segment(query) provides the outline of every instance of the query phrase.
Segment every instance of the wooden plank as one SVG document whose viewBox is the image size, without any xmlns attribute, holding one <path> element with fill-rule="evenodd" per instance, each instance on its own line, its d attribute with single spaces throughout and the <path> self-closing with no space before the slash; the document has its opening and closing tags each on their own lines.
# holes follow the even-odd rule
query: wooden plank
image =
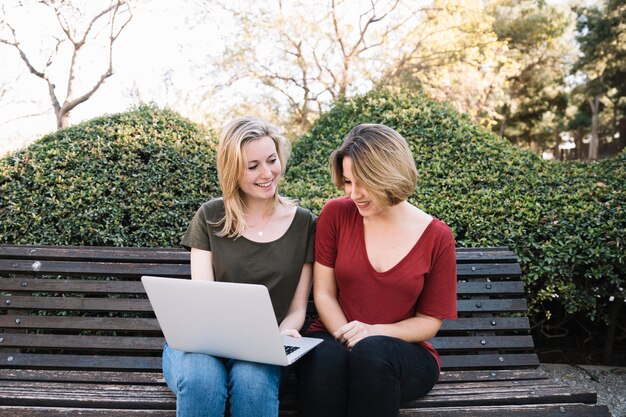
<svg viewBox="0 0 626 417">
<path fill-rule="evenodd" d="M 548 380 L 549 376 L 544 370 L 539 368 L 535 369 L 522 369 L 482 370 L 447 370 L 441 372 L 438 384 L 465 382 L 498 381 L 508 380 L 509 381 L 540 380 Z"/>
<path fill-rule="evenodd" d="M 555 404 L 544 404 L 493 406 L 451 407 L 446 407 L 438 408 L 430 407 L 415 409 L 401 409 L 399 416 L 404 417 L 496 417 L 514 416 L 535 417 L 611 417 L 607 406 L 603 405 L 597 405 L 562 403 Z"/>
<path fill-rule="evenodd" d="M 480 276 L 487 276 L 496 278 L 513 277 L 519 277 L 521 274 L 521 269 L 518 263 L 487 263 L 483 264 L 457 264 L 457 279 L 470 278 Z"/>
<path fill-rule="evenodd" d="M 30 278 L 0 278 L 0 291 L 20 291 L 43 292 L 79 293 L 102 294 L 145 294 L 145 290 L 141 281 L 96 280 L 74 279 L 52 279 Z"/>
<path fill-rule="evenodd" d="M 13 296 L 0 297 L 3 306 L 13 309 L 63 310 L 75 310 L 87 312 L 152 312 L 152 308 L 148 299 L 97 298 L 83 297 L 53 297 Z"/>
<path fill-rule="evenodd" d="M 416 401 L 406 403 L 405 407 L 417 408 L 426 407 L 478 406 L 516 405 L 562 403 L 572 402 L 594 404 L 597 400 L 597 395 L 592 390 L 562 385 L 548 388 L 544 386 L 539 387 L 527 386 L 516 387 L 512 386 L 492 389 L 487 389 L 483 387 L 462 389 L 442 395 L 430 394 Z"/>
<path fill-rule="evenodd" d="M 438 335 L 445 334 L 450 332 L 465 331 L 491 331 L 518 330 L 527 331 L 530 329 L 530 325 L 528 317 L 466 317 L 455 320 L 444 320 L 441 328 L 438 333 Z"/>
<path fill-rule="evenodd" d="M 155 372 L 129 371 L 122 372 L 118 371 L 95 371 L 81 370 L 79 371 L 67 370 L 17 369 L 0 369 L 0 380 L 55 382 L 111 383 L 124 384 L 163 385 L 165 384 L 164 376 L 160 370 Z"/>
<path fill-rule="evenodd" d="M 43 260 L 37 260 L 33 261 L 27 260 L 12 260 L 0 259 L 0 271 L 8 273 L 24 273 L 40 275 L 52 275 L 57 274 L 72 275 L 132 277 L 138 278 L 144 275 L 153 275 L 171 277 L 190 277 L 190 266 L 186 264 L 116 262 L 74 262 Z"/>
<path fill-rule="evenodd" d="M 4 405 L 21 405 L 26 403 L 33 406 L 80 407 L 154 409 L 175 408 L 175 398 L 167 386 L 138 385 L 54 383 L 46 382 L 0 381 L 0 403 Z"/>
<path fill-rule="evenodd" d="M 0 291 L 23 291 L 46 292 L 81 293 L 142 294 L 146 291 L 140 281 L 96 280 L 70 279 L 13 278 L 0 278 Z M 471 281 L 473 282 L 457 282 L 457 292 L 458 296 L 469 295 L 489 295 L 514 294 L 525 295 L 523 281 L 503 281 L 481 282 Z"/>
<path fill-rule="evenodd" d="M 57 335 L 11 333 L 6 333 L 0 336 L 0 346 L 4 348 L 26 348 L 84 350 L 91 350 L 96 352 L 105 351 L 128 351 L 151 352 L 158 352 L 162 351 L 165 339 L 162 337 L 151 337 L 141 336 L 137 337 L 123 336 Z"/>
<path fill-rule="evenodd" d="M 526 313 L 527 309 L 527 304 L 525 299 L 521 298 L 522 299 L 481 299 L 457 300 L 457 309 L 458 313 L 476 313 L 487 312 L 491 313 L 500 312 L 521 312 Z"/>
<path fill-rule="evenodd" d="M 161 371 L 162 359 L 160 355 L 150 356 L 143 355 L 139 356 L 88 355 L 64 354 L 60 355 L 50 354 L 15 353 L 0 351 L 0 366 L 10 368 L 64 369 L 75 370 L 132 370 Z"/>
<path fill-rule="evenodd" d="M 470 350 L 476 352 L 482 350 L 505 349 L 534 349 L 533 337 L 529 335 L 513 336 L 495 336 L 485 335 L 483 336 L 460 336 L 456 337 L 444 336 L 440 336 L 432 339 L 431 343 L 440 354 L 448 350 L 452 350 L 456 351 L 463 350 Z"/>
<path fill-rule="evenodd" d="M 67 259 L 111 261 L 125 259 L 140 262 L 189 262 L 189 252 L 181 248 L 165 248 L 161 247 L 147 248 L 142 248 L 87 246 L 24 245 L 23 245 L 1 244 L 0 249 L 0 258 L 13 259 Z M 470 262 L 474 261 L 485 262 L 497 261 L 502 263 L 509 262 L 517 263 L 517 258 L 514 252 L 505 247 L 490 247 L 468 248 L 458 247 L 456 251 L 457 262 Z"/>
<path fill-rule="evenodd" d="M 517 294 L 521 296 L 525 296 L 524 283 L 521 281 L 502 281 L 480 282 L 473 281 L 471 282 L 457 282 L 457 296 L 470 295 L 504 295 Z"/>
<path fill-rule="evenodd" d="M 176 417 L 176 410 L 144 410 L 122 409 L 100 408 L 78 408 L 56 407 L 40 407 L 18 406 L 0 406 L 0 417 L 95 417 Z"/>
<path fill-rule="evenodd" d="M 539 366 L 539 361 L 537 355 L 533 353 L 521 353 L 519 354 L 507 353 L 505 354 L 491 354 L 471 355 L 467 354 L 461 355 L 441 355 L 441 365 L 443 370 L 483 369 L 493 370 L 502 369 L 527 368 L 535 368 Z"/>
<path fill-rule="evenodd" d="M 156 318 L 112 317 L 85 317 L 63 316 L 30 316 L 17 314 L 0 316 L 0 328 L 59 330 L 96 330 L 139 331 L 161 331 Z M 496 317 L 476 318 L 470 317 L 453 320 L 445 320 L 437 336 L 462 331 L 502 331 L 506 330 L 529 331 L 529 321 L 527 317 Z"/>
<path fill-rule="evenodd" d="M 30 316 L 17 314 L 15 315 L 4 315 L 0 316 L 0 328 L 29 329 L 56 330 L 75 330 L 79 331 L 86 330 L 119 331 L 160 332 L 160 326 L 155 318 L 113 317 L 84 317 L 62 316 Z"/>
<path fill-rule="evenodd" d="M 159 263 L 163 262 L 168 263 L 190 263 L 189 252 L 181 248 L 163 248 L 159 247 L 151 248 L 142 248 L 87 246 L 66 246 L 44 245 L 16 245 L 4 244 L 0 246 L 0 259 L 23 259 L 46 260 L 61 260 L 66 259 L 71 261 L 78 260 L 115 261 L 124 260 L 138 262 Z"/>
</svg>

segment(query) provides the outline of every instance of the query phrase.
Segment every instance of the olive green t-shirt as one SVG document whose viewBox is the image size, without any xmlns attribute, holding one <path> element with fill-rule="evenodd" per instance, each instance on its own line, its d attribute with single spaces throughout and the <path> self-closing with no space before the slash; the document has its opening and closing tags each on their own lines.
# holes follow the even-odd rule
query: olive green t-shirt
<svg viewBox="0 0 626 417">
<path fill-rule="evenodd" d="M 316 216 L 306 209 L 298 207 L 293 220 L 286 233 L 275 241 L 264 243 L 254 242 L 242 236 L 235 239 L 215 235 L 221 229 L 209 223 L 218 221 L 224 217 L 224 201 L 220 198 L 205 203 L 199 208 L 191 222 L 180 244 L 189 250 L 195 248 L 211 251 L 215 280 L 225 282 L 235 282 L 261 284 L 268 288 L 278 324 L 280 324 L 285 317 L 299 281 L 303 265 L 314 260 L 314 240 Z"/>
</svg>

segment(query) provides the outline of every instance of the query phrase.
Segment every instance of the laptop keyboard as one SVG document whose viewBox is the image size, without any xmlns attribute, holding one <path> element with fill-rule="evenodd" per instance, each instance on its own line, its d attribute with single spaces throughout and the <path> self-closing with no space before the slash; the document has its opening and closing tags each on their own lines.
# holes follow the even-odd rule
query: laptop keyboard
<svg viewBox="0 0 626 417">
<path fill-rule="evenodd" d="M 284 347 L 286 355 L 288 355 L 293 352 L 299 349 L 301 347 L 297 346 L 294 346 L 284 345 Z"/>
</svg>

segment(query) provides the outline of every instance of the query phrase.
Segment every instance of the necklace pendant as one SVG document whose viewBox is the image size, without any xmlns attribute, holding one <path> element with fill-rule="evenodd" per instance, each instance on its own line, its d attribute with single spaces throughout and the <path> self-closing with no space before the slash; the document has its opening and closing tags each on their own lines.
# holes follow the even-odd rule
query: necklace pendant
<svg viewBox="0 0 626 417">
<path fill-rule="evenodd" d="M 259 236 L 263 236 L 263 232 L 261 231 L 259 231 L 258 234 Z"/>
</svg>

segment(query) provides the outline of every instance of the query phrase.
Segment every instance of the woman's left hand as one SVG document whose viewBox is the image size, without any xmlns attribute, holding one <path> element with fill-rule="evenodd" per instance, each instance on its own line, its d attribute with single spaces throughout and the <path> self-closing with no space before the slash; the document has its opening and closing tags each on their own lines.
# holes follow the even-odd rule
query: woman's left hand
<svg viewBox="0 0 626 417">
<path fill-rule="evenodd" d="M 357 321 L 353 321 L 344 325 L 335 331 L 333 334 L 336 340 L 345 345 L 348 349 L 352 349 L 358 342 L 364 338 L 380 334 L 377 330 L 376 326 L 367 324 Z"/>
<path fill-rule="evenodd" d="M 280 334 L 284 336 L 289 336 L 298 339 L 302 337 L 298 331 L 299 330 L 293 329 L 285 329 L 280 331 Z"/>
</svg>

